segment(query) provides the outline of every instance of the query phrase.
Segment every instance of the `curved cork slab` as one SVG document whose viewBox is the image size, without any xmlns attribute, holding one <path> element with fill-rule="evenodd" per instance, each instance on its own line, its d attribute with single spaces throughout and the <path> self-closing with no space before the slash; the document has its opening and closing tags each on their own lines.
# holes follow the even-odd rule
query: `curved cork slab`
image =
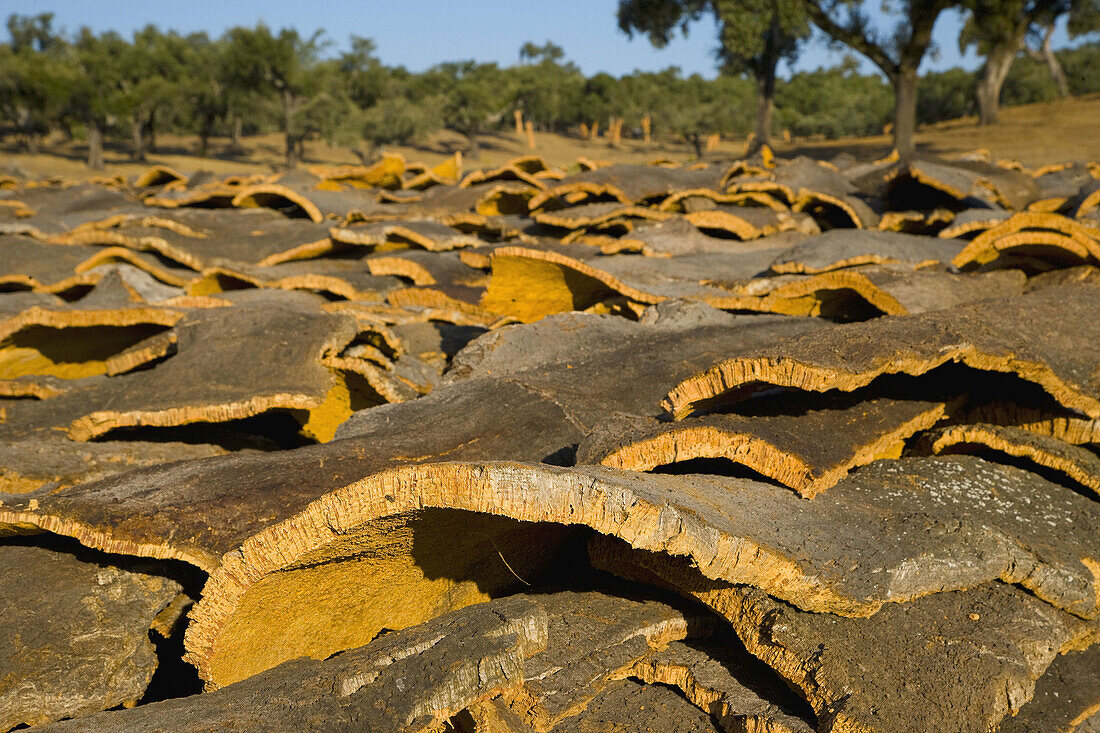
<svg viewBox="0 0 1100 733">
<path fill-rule="evenodd" d="M 589 204 L 550 211 L 540 211 L 533 214 L 532 219 L 542 225 L 570 231 L 598 226 L 620 218 L 633 218 L 654 221 L 664 221 L 672 218 L 676 215 L 647 207 L 610 202 Z"/>
<path fill-rule="evenodd" d="M 245 187 L 234 195 L 231 202 L 232 206 L 239 208 L 261 207 L 277 209 L 289 213 L 293 216 L 301 216 L 309 219 L 315 223 L 319 223 L 324 220 L 324 215 L 318 207 L 304 195 L 286 186 L 275 184 L 257 184 Z"/>
<path fill-rule="evenodd" d="M 885 374 L 920 376 L 944 364 L 956 362 L 975 370 L 1011 373 L 1040 386 L 1062 405 L 1092 417 L 1100 417 L 1100 384 L 1094 372 L 1100 360 L 1100 350 L 1091 346 L 1100 333 L 1100 294 L 1089 284 L 1046 288 L 1017 298 L 982 301 L 948 310 L 833 327 L 824 333 L 793 339 L 771 348 L 744 352 L 678 384 L 668 394 L 662 406 L 678 418 L 719 398 L 732 401 L 766 384 L 809 391 L 856 390 Z"/>
<path fill-rule="evenodd" d="M 681 731 L 685 733 L 718 733 L 719 729 L 712 717 L 672 690 L 662 685 L 645 685 L 631 679 L 624 679 L 614 683 L 604 690 L 581 712 L 564 720 L 552 730 L 558 733 L 628 733 L 641 730 L 656 730 Z"/>
<path fill-rule="evenodd" d="M 353 399 L 346 384 L 320 362 L 326 352 L 337 353 L 356 336 L 355 323 L 349 318 L 327 314 L 315 307 L 285 299 L 270 299 L 249 305 L 195 311 L 177 325 L 178 344 L 175 354 L 152 369 L 119 376 L 96 390 L 89 412 L 69 425 L 69 433 L 75 440 L 88 440 L 119 428 L 140 426 L 163 427 L 247 418 L 274 409 L 307 410 L 311 415 L 303 429 L 323 441 L 331 437 L 337 424 L 350 415 Z"/>
<path fill-rule="evenodd" d="M 883 265 L 903 264 L 916 268 L 938 263 L 949 264 L 962 246 L 961 242 L 944 239 L 879 231 L 835 229 L 807 238 L 781 254 L 770 265 L 771 271 L 778 274 L 815 274 L 840 269 L 871 264 Z"/>
<path fill-rule="evenodd" d="M 699 188 L 709 188 L 717 191 L 722 174 L 718 169 L 691 170 L 656 166 L 616 164 L 568 176 L 535 195 L 529 202 L 530 211 L 554 207 L 555 202 L 568 202 L 574 204 L 603 200 L 615 200 L 625 204 L 658 203 L 676 191 Z"/>
<path fill-rule="evenodd" d="M 78 307 L 46 308 L 33 306 L 0 321 L 0 379 L 9 380 L 24 377 L 48 376 L 70 380 L 108 373 L 110 360 L 149 336 L 159 333 L 179 322 L 185 316 L 181 310 L 159 307 L 133 305 L 129 307 L 102 309 L 85 309 Z"/>
<path fill-rule="evenodd" d="M 149 168 L 134 179 L 133 186 L 139 188 L 158 186 L 175 182 L 179 182 L 186 185 L 190 177 L 169 166 L 161 164 L 157 164 Z"/>
<path fill-rule="evenodd" d="M 620 297 L 633 303 L 646 304 L 658 302 L 664 298 L 628 286 L 615 277 L 580 261 L 554 252 L 517 247 L 503 247 L 494 251 L 492 258 L 493 273 L 480 304 L 483 309 L 502 315 L 514 317 L 524 322 L 534 321 L 554 313 L 591 308 L 605 300 Z"/>
<path fill-rule="evenodd" d="M 732 586 L 705 579 L 680 559 L 628 550 L 618 543 L 599 541 L 589 549 L 595 565 L 630 579 L 677 590 L 708 605 L 727 618 L 746 647 L 801 691 L 817 713 L 819 731 L 914 733 L 939 728 L 976 733 L 994 730 L 1004 717 L 1017 713 L 1032 697 L 1037 681 L 1058 656 L 1096 643 L 1098 627 L 1057 610 L 1012 585 L 990 582 L 968 590 L 937 593 L 906 604 L 891 605 L 870 618 L 852 619 L 800 611 L 753 588 Z"/>
<path fill-rule="evenodd" d="M 0 493 L 24 493 L 40 489 L 48 484 L 54 490 L 97 480 L 135 468 L 223 454 L 225 450 L 215 445 L 141 441 L 77 443 L 58 439 L 50 439 L 32 438 L 5 440 L 0 446 Z"/>
<path fill-rule="evenodd" d="M 261 531 L 223 558 L 193 612 L 187 638 L 188 657 L 214 685 L 227 681 L 236 659 L 270 653 L 274 633 L 300 653 L 319 643 L 331 652 L 334 638 L 371 632 L 371 624 L 409 623 L 441 601 L 460 602 L 448 580 L 465 578 L 464 562 L 499 571 L 498 556 L 479 547 L 480 533 L 498 532 L 498 552 L 512 566 L 532 563 L 568 545 L 570 537 L 552 533 L 553 524 L 585 525 L 599 533 L 619 537 L 634 548 L 689 557 L 707 577 L 758 586 L 805 609 L 854 616 L 869 616 L 892 604 L 997 578 L 1018 582 L 1050 602 L 1088 617 L 1098 613 L 1096 562 L 1100 510 L 1090 500 L 1032 474 L 967 458 L 877 462 L 809 503 L 781 486 L 716 476 L 653 476 L 598 467 L 560 468 L 512 463 L 441 463 L 401 467 L 366 478 L 324 496 L 290 519 Z M 405 587 L 410 601 L 364 623 L 347 619 L 375 610 L 351 612 L 390 587 Z M 432 537 L 452 535 L 463 521 L 471 530 L 458 540 L 470 547 L 456 558 L 432 555 Z M 315 624 L 326 631 L 315 640 L 286 636 L 295 628 L 313 628 Z M 317 592 L 338 575 L 343 592 L 336 598 Z M 405 527 L 412 528 L 412 545 L 402 548 Z M 531 539 L 521 547 L 507 544 L 525 534 Z M 423 534 L 424 553 L 416 553 L 417 531 Z M 1046 506 L 1039 516 L 1021 507 Z M 433 587 L 420 577 L 437 579 Z"/>
<path fill-rule="evenodd" d="M 196 696 L 159 702 L 129 710 L 111 712 L 53 726 L 51 730 L 102 733 L 168 728 L 179 731 L 212 731 L 363 730 L 426 733 L 442 730 L 447 720 L 467 707 L 521 684 L 525 660 L 548 644 L 548 614 L 536 597 L 516 596 L 451 612 L 425 624 L 386 634 L 368 644 L 322 660 L 305 658 L 292 660 L 240 682 Z"/>
<path fill-rule="evenodd" d="M 158 663 L 149 635 L 154 619 L 182 589 L 177 582 L 133 568 L 114 565 L 92 553 L 70 554 L 37 547 L 0 544 L 0 608 L 7 632 L 0 639 L 0 730 L 6 731 L 18 725 L 35 725 L 64 718 L 84 716 L 117 706 L 135 704 L 145 692 Z"/>
<path fill-rule="evenodd" d="M 659 414 L 659 402 L 670 384 L 676 383 L 724 353 L 738 353 L 776 343 L 794 335 L 812 333 L 827 327 L 819 319 L 754 315 L 733 315 L 699 304 L 670 300 L 647 309 L 640 323 L 617 317 L 586 314 L 558 314 L 535 323 L 494 330 L 469 343 L 455 358 L 443 383 L 456 384 L 471 378 L 484 378 L 524 385 L 554 401 L 569 415 L 569 420 L 588 432 L 615 412 L 654 417 Z"/>
<path fill-rule="evenodd" d="M 379 222 L 343 228 L 330 229 L 331 250 L 348 249 L 354 247 L 366 247 L 374 251 L 382 251 L 404 249 L 415 247 L 431 251 L 447 251 L 459 248 L 474 246 L 482 242 L 475 237 L 460 232 L 436 221 L 424 220 L 409 220 L 396 223 Z M 317 256 L 325 252 L 304 252 L 298 253 L 287 253 L 285 259 Z M 274 264 L 270 259 L 267 264 Z"/>
<path fill-rule="evenodd" d="M 1083 418 L 1067 411 L 1058 411 L 1045 407 L 1023 404 L 1024 400 L 1018 398 L 1013 402 L 998 400 L 981 402 L 951 411 L 953 421 L 965 424 L 984 423 L 1021 429 L 1029 432 L 1052 437 L 1060 441 L 1074 445 L 1100 443 L 1100 420 Z"/>
<path fill-rule="evenodd" d="M 1064 442 L 1055 437 L 1040 434 L 1016 427 L 978 423 L 952 426 L 937 431 L 931 436 L 933 452 L 937 454 L 979 451 L 983 453 L 988 451 L 1026 460 L 1062 475 L 1100 496 L 1100 457 L 1090 450 Z"/>
<path fill-rule="evenodd" d="M 878 226 L 878 230 L 914 235 L 938 235 L 950 224 L 956 219 L 955 212 L 944 208 L 939 208 L 931 211 L 923 211 L 915 210 L 886 212 L 882 214 Z"/>
<path fill-rule="evenodd" d="M 654 653 L 665 650 L 672 643 L 713 634 L 720 621 L 704 609 L 685 610 L 683 600 L 628 587 L 617 588 L 613 585 L 607 590 L 559 591 L 532 596 L 545 610 L 548 623 L 547 645 L 524 661 L 523 684 L 504 692 L 500 699 L 515 713 L 521 724 L 540 732 L 556 729 L 563 721 L 583 713 L 601 693 L 632 671 L 634 666 Z"/>
<path fill-rule="evenodd" d="M 1015 717 L 1005 719 L 999 730 L 1003 733 L 1030 733 L 1040 731 L 1064 733 L 1086 732 L 1085 724 L 1093 716 L 1100 712 L 1100 645 L 1095 645 L 1086 650 L 1068 652 L 1058 657 L 1047 669 L 1036 685 L 1034 695 Z"/>
<path fill-rule="evenodd" d="M 962 268 L 988 265 L 1001 257 L 1010 255 L 1036 257 L 1056 262 L 1075 264 L 1083 262 L 1096 264 L 1100 259 L 1100 228 L 1086 225 L 1055 213 L 1019 212 L 979 233 L 952 261 L 955 266 Z"/>
<path fill-rule="evenodd" d="M 939 205 L 957 209 L 971 208 L 975 205 L 990 208 L 1022 209 L 1031 201 L 1038 198 L 1038 188 L 1031 177 L 1019 172 L 980 162 L 945 161 L 930 159 L 909 159 L 888 168 L 884 174 L 874 174 L 879 180 L 883 197 L 894 208 L 934 208 Z M 914 201 L 920 202 L 919 206 L 913 206 Z M 910 205 L 898 207 L 898 203 Z"/>
<path fill-rule="evenodd" d="M 967 209 L 956 214 L 950 224 L 938 233 L 939 237 L 971 240 L 979 234 L 1005 221 L 1013 214 L 1009 211 L 978 208 L 976 209 Z"/>
<path fill-rule="evenodd" d="M 210 572 L 225 554 L 268 525 L 291 516 L 328 491 L 343 487 L 369 474 L 403 464 L 443 460 L 471 460 L 486 459 L 561 462 L 583 435 L 575 419 L 548 394 L 507 381 L 470 379 L 460 384 L 439 387 L 421 399 L 361 411 L 341 428 L 341 440 L 287 451 L 248 452 L 129 471 L 94 483 L 0 498 L 0 532 L 36 527 L 77 539 L 83 544 L 112 553 L 181 560 Z"/>
<path fill-rule="evenodd" d="M 308 171 L 322 181 L 330 181 L 362 188 L 372 188 L 376 187 L 389 188 L 400 187 L 407 165 L 405 158 L 398 154 L 389 153 L 382 155 L 380 159 L 368 166 L 356 165 L 334 166 L 311 166 Z"/>
<path fill-rule="evenodd" d="M 649 684 L 667 685 L 676 688 L 698 707 L 710 713 L 722 731 L 751 730 L 759 729 L 778 733 L 809 733 L 816 730 L 815 717 L 803 700 L 796 698 L 771 670 L 760 670 L 760 661 L 751 657 L 738 642 L 691 641 L 671 643 L 665 650 L 653 652 L 632 666 L 631 676 Z"/>
<path fill-rule="evenodd" d="M 855 468 L 883 457 L 898 457 L 906 439 L 938 422 L 945 412 L 945 403 L 910 401 L 882 398 L 831 409 L 808 410 L 799 414 L 756 415 L 709 415 L 668 424 L 649 418 L 624 418 L 606 423 L 588 435 L 578 448 L 577 463 L 599 464 L 631 471 L 643 471 L 691 460 L 721 458 L 737 463 L 797 491 L 801 496 L 812 497 L 836 484 Z"/>
<path fill-rule="evenodd" d="M 1015 271 L 984 273 L 978 276 L 962 275 L 946 271 L 941 267 L 910 270 L 902 266 L 868 265 L 834 270 L 808 276 L 788 275 L 755 278 L 742 283 L 730 283 L 720 280 L 709 282 L 729 289 L 735 294 L 725 297 L 704 297 L 709 304 L 724 309 L 822 317 L 841 322 L 866 320 L 884 315 L 903 315 L 943 309 L 978 300 L 1009 297 L 1023 293 L 1026 275 Z"/>
</svg>

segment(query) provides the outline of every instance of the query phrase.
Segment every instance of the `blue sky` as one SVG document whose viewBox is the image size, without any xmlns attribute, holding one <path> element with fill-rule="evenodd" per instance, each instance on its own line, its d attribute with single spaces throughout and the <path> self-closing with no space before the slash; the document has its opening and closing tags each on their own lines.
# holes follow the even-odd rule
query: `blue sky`
<svg viewBox="0 0 1100 733">
<path fill-rule="evenodd" d="M 297 0 L 266 0 L 262 3 L 243 0 L 178 0 L 172 2 L 141 0 L 112 0 L 106 3 L 83 0 L 5 0 L 2 13 L 31 14 L 55 12 L 55 24 L 72 32 L 85 24 L 98 31 L 115 30 L 125 35 L 149 23 L 183 32 L 205 31 L 215 36 L 234 25 L 252 25 L 261 20 L 275 28 L 291 26 L 306 34 L 323 27 L 336 50 L 345 46 L 351 34 L 373 38 L 384 63 L 418 71 L 439 62 L 470 58 L 507 65 L 517 62 L 518 48 L 525 42 L 551 40 L 564 48 L 567 56 L 587 74 L 605 71 L 618 76 L 636 69 L 656 71 L 675 64 L 686 72 L 715 76 L 714 49 L 717 30 L 710 19 L 694 24 L 687 38 L 680 37 L 663 49 L 655 49 L 642 36 L 630 40 L 618 30 L 615 20 L 616 0 L 465 0 L 341 0 L 307 3 Z M 962 66 L 972 70 L 981 62 L 972 52 L 964 56 L 959 53 L 956 40 L 961 18 L 953 11 L 940 17 L 935 28 L 936 54 L 925 61 L 922 71 Z M 847 52 L 831 50 L 820 40 L 807 46 L 795 69 L 812 69 L 837 63 Z M 1069 42 L 1063 28 L 1055 36 L 1056 48 Z M 874 67 L 864 60 L 863 68 L 870 72 Z"/>
</svg>

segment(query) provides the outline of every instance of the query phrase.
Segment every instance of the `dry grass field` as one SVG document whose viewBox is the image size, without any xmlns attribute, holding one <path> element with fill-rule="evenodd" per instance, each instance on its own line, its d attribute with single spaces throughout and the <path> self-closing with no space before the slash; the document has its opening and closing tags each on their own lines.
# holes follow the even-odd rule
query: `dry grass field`
<svg viewBox="0 0 1100 733">
<path fill-rule="evenodd" d="M 994 159 L 1013 158 L 1031 166 L 1062 160 L 1100 160 L 1100 95 L 1004 109 L 1002 124 L 981 128 L 972 117 L 926 126 L 918 134 L 919 149 L 944 156 L 985 147 Z M 580 156 L 624 162 L 643 162 L 662 156 L 685 160 L 695 156 L 689 145 L 660 141 L 647 145 L 629 139 L 613 149 L 603 139 L 592 141 L 551 133 L 536 133 L 535 151 L 510 133 L 483 135 L 479 160 L 467 160 L 467 166 L 493 165 L 528 152 L 537 152 L 553 165 L 569 165 Z M 213 140 L 211 157 L 197 157 L 197 139 L 192 136 L 161 135 L 157 153 L 150 156 L 149 163 L 162 163 L 188 171 L 207 169 L 216 173 L 266 171 L 279 166 L 282 160 L 282 136 L 274 133 L 244 138 L 244 154 L 229 154 L 226 139 Z M 15 167 L 30 176 L 61 175 L 80 178 L 92 175 L 83 162 L 86 148 L 82 141 L 67 143 L 50 141 L 37 156 L 21 152 L 12 142 L 0 148 L 0 167 Z M 829 140 L 797 139 L 776 145 L 776 152 L 785 157 L 802 154 L 817 158 L 829 158 L 846 151 L 860 158 L 878 158 L 890 151 L 889 135 Z M 454 133 L 440 132 L 421 146 L 386 148 L 412 159 L 434 164 L 467 145 L 465 139 Z M 332 147 L 316 140 L 306 145 L 306 163 L 352 163 L 358 161 L 348 149 Z M 127 146 L 115 143 L 106 153 L 109 171 L 131 175 L 146 169 L 149 165 L 131 162 Z M 727 139 L 707 155 L 714 158 L 738 157 L 744 148 L 744 140 Z"/>
</svg>

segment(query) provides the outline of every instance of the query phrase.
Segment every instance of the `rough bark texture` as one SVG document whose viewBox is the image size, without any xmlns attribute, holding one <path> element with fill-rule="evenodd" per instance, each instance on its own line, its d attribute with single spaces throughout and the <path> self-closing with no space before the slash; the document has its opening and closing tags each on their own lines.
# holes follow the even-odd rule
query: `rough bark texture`
<svg viewBox="0 0 1100 733">
<path fill-rule="evenodd" d="M 631 552 L 605 542 L 591 550 L 597 565 L 632 579 L 664 585 L 701 600 L 726 617 L 751 653 L 761 658 L 802 691 L 816 711 L 821 731 L 922 731 L 938 727 L 975 733 L 995 729 L 1002 719 L 1020 710 L 1032 698 L 1036 681 L 1060 654 L 1096 643 L 1099 627 L 1063 613 L 1014 587 L 998 583 L 980 585 L 972 590 L 937 593 L 914 602 L 888 607 L 869 619 L 852 619 L 802 612 L 753 588 L 724 585 L 705 580 L 683 562 L 666 556 Z"/>
<path fill-rule="evenodd" d="M 383 635 L 371 643 L 322 660 L 295 659 L 236 684 L 197 696 L 167 701 L 50 726 L 42 730 L 99 733 L 172 729 L 176 731 L 272 731 L 301 730 L 430 732 L 468 706 L 522 683 L 523 660 L 547 645 L 547 611 L 533 598 L 518 596 L 446 614 L 427 624 Z"/>
<path fill-rule="evenodd" d="M 836 484 L 852 469 L 889 455 L 899 455 L 905 440 L 917 432 L 931 427 L 944 415 L 945 403 L 895 400 L 884 398 L 851 404 L 841 404 L 832 409 L 809 410 L 795 414 L 711 415 L 670 423 L 644 418 L 622 418 L 605 423 L 588 435 L 578 448 L 577 463 L 594 463 L 635 471 L 647 471 L 657 467 L 700 459 L 723 458 L 742 465 L 810 497 Z"/>
<path fill-rule="evenodd" d="M 673 414 L 681 417 L 718 397 L 731 401 L 764 384 L 815 391 L 860 389 L 885 373 L 919 376 L 952 361 L 979 371 L 1010 372 L 1041 387 L 1062 404 L 1096 418 L 1100 415 L 1100 384 L 1094 377 L 1100 351 L 1089 347 L 1092 331 L 1100 322 L 1100 290 L 1087 285 L 1048 288 L 1016 298 L 985 301 L 944 311 L 835 327 L 822 334 L 792 339 L 772 349 L 761 349 L 727 360 L 679 384 L 670 391 L 663 404 Z M 1064 325 L 1055 332 L 1048 328 L 1054 321 Z"/>
<path fill-rule="evenodd" d="M 143 695 L 158 663 L 148 633 L 155 617 L 180 592 L 180 584 L 166 578 L 109 564 L 90 555 L 80 556 L 30 546 L 0 545 L 0 613 L 4 617 L 5 632 L 0 638 L 0 731 L 22 724 L 34 725 L 64 718 L 78 717 L 121 705 L 133 705 Z"/>
<path fill-rule="evenodd" d="M 754 585 L 809 611 L 858 616 L 882 613 L 883 607 L 952 588 L 968 588 L 996 578 L 1018 583 L 1051 604 L 1089 618 L 1097 616 L 1097 505 L 1083 496 L 1026 472 L 963 457 L 876 462 L 809 503 L 785 488 L 739 479 L 697 475 L 689 477 L 645 475 L 599 467 L 558 468 L 517 464 L 436 464 L 392 470 L 363 480 L 325 496 L 291 519 L 262 531 L 227 556 L 212 575 L 188 632 L 189 659 L 216 685 L 234 654 L 262 625 L 266 640 L 293 617 L 323 618 L 333 637 L 340 622 L 316 594 L 339 569 L 321 563 L 374 562 L 378 540 L 397 516 L 432 507 L 499 514 L 519 521 L 585 525 L 645 550 L 689 556 L 709 579 Z M 451 532 L 447 511 L 414 515 L 425 540 Z M 414 533 L 410 547 L 390 547 L 388 558 L 411 553 L 418 568 L 458 560 L 417 553 Z M 540 537 L 549 555 L 569 546 L 551 532 Z M 470 546 L 470 561 L 496 568 L 495 556 Z M 427 575 L 461 580 L 465 572 L 443 567 Z M 518 538 L 507 521 L 496 519 L 489 523 L 509 538 Z M 316 576 L 285 571 L 316 566 Z M 547 532 L 545 525 L 532 525 L 532 531 Z M 504 557 L 526 546 L 503 550 Z M 268 598 L 286 599 L 270 607 Z"/>
</svg>

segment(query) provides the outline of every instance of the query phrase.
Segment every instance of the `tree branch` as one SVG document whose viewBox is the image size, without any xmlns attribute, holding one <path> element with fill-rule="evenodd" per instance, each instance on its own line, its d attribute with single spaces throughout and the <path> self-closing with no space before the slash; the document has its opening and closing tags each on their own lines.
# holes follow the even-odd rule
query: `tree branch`
<svg viewBox="0 0 1100 733">
<path fill-rule="evenodd" d="M 824 9 L 818 0 L 809 0 L 806 5 L 808 14 L 812 22 L 833 38 L 844 43 L 868 58 L 874 63 L 891 79 L 895 78 L 899 71 L 899 66 L 882 47 L 870 39 L 862 30 L 843 25 L 834 20 L 828 11 Z"/>
</svg>

